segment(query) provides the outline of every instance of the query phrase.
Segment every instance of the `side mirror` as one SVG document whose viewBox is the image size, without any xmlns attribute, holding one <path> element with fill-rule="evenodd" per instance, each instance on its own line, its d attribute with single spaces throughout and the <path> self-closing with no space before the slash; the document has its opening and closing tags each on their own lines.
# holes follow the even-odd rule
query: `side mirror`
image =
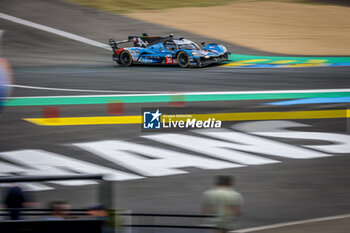
<svg viewBox="0 0 350 233">
<path fill-rule="evenodd" d="M 206 42 L 201 42 L 201 44 L 204 48 Z"/>
</svg>

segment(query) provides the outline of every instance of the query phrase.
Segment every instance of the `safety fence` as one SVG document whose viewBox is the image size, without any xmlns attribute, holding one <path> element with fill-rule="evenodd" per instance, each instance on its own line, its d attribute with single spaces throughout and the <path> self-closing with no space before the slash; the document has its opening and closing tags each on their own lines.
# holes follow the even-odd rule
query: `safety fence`
<svg viewBox="0 0 350 233">
<path fill-rule="evenodd" d="M 88 209 L 69 209 L 69 219 L 59 220 L 53 220 L 48 218 L 53 210 L 49 209 L 30 208 L 12 209 L 0 209 L 0 217 L 4 218 L 0 222 L 0 232 L 3 233 L 99 233 L 114 233 L 118 232 L 133 233 L 161 233 L 165 232 L 170 233 L 206 233 L 213 232 L 216 228 L 213 226 L 205 225 L 206 219 L 214 217 L 209 215 L 170 214 L 136 213 L 119 211 L 112 209 L 107 210 L 109 218 L 102 220 L 93 219 L 88 214 Z M 0 183 L 33 182 L 59 181 L 66 180 L 99 180 L 98 202 L 109 208 L 113 205 L 113 186 L 112 182 L 103 180 L 103 175 L 99 174 L 89 174 L 87 175 L 55 176 L 18 176 L 0 177 Z M 7 219 L 11 211 L 19 211 L 22 219 L 13 221 Z"/>
<path fill-rule="evenodd" d="M 20 220 L 12 221 L 8 220 L 0 221 L 0 225 L 1 233 L 42 233 L 47 232 L 62 233 L 60 232 L 69 233 L 110 233 L 115 232 L 138 233 L 145 232 L 150 233 L 165 232 L 163 231 L 170 232 L 213 232 L 216 228 L 212 226 L 200 224 L 182 224 L 184 219 L 188 221 L 191 219 L 207 219 L 213 217 L 209 215 L 172 214 L 133 213 L 125 213 L 113 210 L 109 210 L 110 218 L 109 220 L 99 220 L 89 219 L 87 213 L 87 209 L 71 209 L 69 215 L 70 219 L 60 220 L 46 220 L 46 216 L 50 216 L 50 209 L 33 209 L 25 208 L 23 209 L 4 209 L 0 210 L 0 214 L 5 220 L 10 211 L 20 211 L 21 215 L 24 220 Z M 176 219 L 175 223 L 169 224 L 160 223 L 156 220 L 167 218 Z M 190 220 L 190 222 L 199 222 Z"/>
</svg>

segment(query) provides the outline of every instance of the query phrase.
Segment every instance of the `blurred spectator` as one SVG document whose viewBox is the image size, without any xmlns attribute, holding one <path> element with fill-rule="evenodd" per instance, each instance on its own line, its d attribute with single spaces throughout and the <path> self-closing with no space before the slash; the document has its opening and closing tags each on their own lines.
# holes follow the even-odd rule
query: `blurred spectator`
<svg viewBox="0 0 350 233">
<path fill-rule="evenodd" d="M 26 203 L 26 199 L 24 194 L 21 188 L 20 187 L 15 185 L 15 186 L 8 188 L 7 193 L 6 191 L 5 197 L 3 203 L 6 207 L 7 208 L 12 209 L 16 209 L 14 210 L 10 210 L 9 213 L 9 219 L 12 220 L 20 220 L 20 209 L 24 208 L 24 207 Z"/>
<path fill-rule="evenodd" d="M 13 77 L 13 73 L 10 65 L 6 59 L 0 57 L 0 116 L 3 109 L 5 100 L 8 98 L 11 92 L 11 88 L 10 86 L 12 83 Z"/>
<path fill-rule="evenodd" d="M 110 219 L 109 220 L 109 215 L 104 205 L 100 204 L 96 204 L 96 205 L 89 206 L 87 209 L 87 214 L 92 218 L 90 219 L 98 220 L 102 220 L 103 222 L 102 229 L 101 227 L 101 232 L 104 233 L 115 232 L 113 227 L 110 226 L 109 225 L 111 224 L 108 224 Z M 113 224 L 111 225 L 113 226 Z"/>
<path fill-rule="evenodd" d="M 201 198 L 202 204 L 202 212 L 205 214 L 216 215 L 216 217 L 211 220 L 214 225 L 218 228 L 218 232 L 223 233 L 227 232 L 236 228 L 237 221 L 237 217 L 241 215 L 242 210 L 243 200 L 242 195 L 233 189 L 234 182 L 234 178 L 229 176 L 218 176 L 215 185 L 215 187 L 203 193 Z"/>
<path fill-rule="evenodd" d="M 55 202 L 51 202 L 50 205 L 51 212 L 50 216 L 46 217 L 45 220 L 61 220 L 68 219 L 69 217 L 70 210 L 70 206 L 67 202 L 63 201 L 53 201 Z"/>
<path fill-rule="evenodd" d="M 1 46 L 0 48 L 0 118 L 1 116 L 1 112 L 2 112 L 5 100 L 10 96 L 11 92 L 11 88 L 10 86 L 13 82 L 13 72 L 11 67 L 8 61 L 4 58 L 2 58 L 1 50 Z M 0 30 L 0 47 L 1 45 L 1 41 L 3 33 L 4 35 L 4 30 Z"/>
<path fill-rule="evenodd" d="M 105 208 L 104 205 L 100 204 L 96 204 L 98 205 L 93 205 L 88 207 L 87 211 L 88 217 L 89 215 L 92 219 L 103 220 L 107 220 L 108 218 L 108 213 Z"/>
</svg>

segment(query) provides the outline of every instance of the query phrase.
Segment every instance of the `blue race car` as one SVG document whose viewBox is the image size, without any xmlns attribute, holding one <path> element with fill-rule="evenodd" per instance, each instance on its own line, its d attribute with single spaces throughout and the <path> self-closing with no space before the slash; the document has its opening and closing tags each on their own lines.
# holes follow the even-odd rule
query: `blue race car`
<svg viewBox="0 0 350 233">
<path fill-rule="evenodd" d="M 134 64 L 165 64 L 169 65 L 176 64 L 184 68 L 191 66 L 201 67 L 213 64 L 221 63 L 227 61 L 229 53 L 223 45 L 214 43 L 207 44 L 206 46 L 204 42 L 201 43 L 203 47 L 201 48 L 195 43 L 189 40 L 182 38 L 175 38 L 172 34 L 166 37 L 162 37 L 148 36 L 146 33 L 141 36 L 129 36 L 127 40 L 119 41 L 115 42 L 112 38 L 108 41 L 113 51 L 113 60 L 123 66 L 130 66 Z M 118 44 L 127 43 L 129 42 L 133 42 L 135 47 L 123 48 L 118 48 Z"/>
</svg>

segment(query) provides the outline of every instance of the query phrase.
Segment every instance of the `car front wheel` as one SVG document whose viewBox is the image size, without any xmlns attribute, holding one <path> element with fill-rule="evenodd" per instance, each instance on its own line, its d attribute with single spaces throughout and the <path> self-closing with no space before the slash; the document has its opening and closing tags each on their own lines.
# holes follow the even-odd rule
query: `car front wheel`
<svg viewBox="0 0 350 233">
<path fill-rule="evenodd" d="M 178 63 L 180 67 L 185 68 L 189 66 L 190 62 L 190 58 L 189 56 L 186 52 L 182 51 L 178 53 L 177 58 Z"/>
</svg>

